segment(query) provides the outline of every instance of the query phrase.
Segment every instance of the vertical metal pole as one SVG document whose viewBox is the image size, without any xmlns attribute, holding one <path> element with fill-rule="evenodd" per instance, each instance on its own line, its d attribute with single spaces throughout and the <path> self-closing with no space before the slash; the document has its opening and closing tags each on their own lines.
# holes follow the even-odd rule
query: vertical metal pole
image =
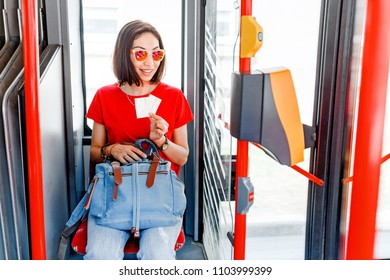
<svg viewBox="0 0 390 280">
<path fill-rule="evenodd" d="M 362 74 L 357 129 L 352 190 L 350 219 L 347 246 L 346 259 L 373 259 L 376 228 L 376 218 L 380 172 L 380 165 L 382 154 L 382 148 L 387 88 L 389 65 L 390 41 L 390 18 L 387 13 L 390 9 L 390 0 L 368 0 L 367 5 L 367 13 L 362 65 Z"/>
<path fill-rule="evenodd" d="M 248 142 L 239 140 L 237 141 L 236 174 L 235 192 L 236 202 L 236 207 L 234 237 L 234 260 L 245 260 L 246 235 L 246 214 L 238 214 L 237 211 L 238 184 L 238 177 L 248 177 Z M 245 15 L 252 15 L 252 0 L 241 0 L 241 17 Z M 239 69 L 241 73 L 247 73 L 251 71 L 251 62 L 250 58 L 240 58 Z"/>
<path fill-rule="evenodd" d="M 43 186 L 42 171 L 41 139 L 40 134 L 39 99 L 38 93 L 39 71 L 38 29 L 36 1 L 27 0 L 23 0 L 22 5 L 23 54 L 24 58 L 25 96 L 26 125 L 27 133 L 28 182 L 29 192 L 30 217 L 31 239 L 32 259 L 36 260 L 41 259 L 46 259 L 45 237 L 44 216 Z"/>
</svg>

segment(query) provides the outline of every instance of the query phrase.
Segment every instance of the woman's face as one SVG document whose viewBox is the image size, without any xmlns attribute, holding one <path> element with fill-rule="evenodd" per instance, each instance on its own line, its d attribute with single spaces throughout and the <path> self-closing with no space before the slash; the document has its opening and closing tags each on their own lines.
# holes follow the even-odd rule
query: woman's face
<svg viewBox="0 0 390 280">
<path fill-rule="evenodd" d="M 131 62 L 133 63 L 135 70 L 139 76 L 141 81 L 144 83 L 149 83 L 152 78 L 156 72 L 161 62 L 154 60 L 152 56 L 152 52 L 159 49 L 159 42 L 157 38 L 151 33 L 144 33 L 134 40 L 130 55 Z M 136 59 L 137 53 L 134 52 L 138 50 L 144 50 L 148 52 L 145 60 L 139 61 Z"/>
</svg>

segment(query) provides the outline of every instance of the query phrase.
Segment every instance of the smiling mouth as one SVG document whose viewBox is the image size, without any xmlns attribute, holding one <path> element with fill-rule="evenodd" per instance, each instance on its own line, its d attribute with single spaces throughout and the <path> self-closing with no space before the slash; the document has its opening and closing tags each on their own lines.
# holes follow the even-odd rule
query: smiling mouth
<svg viewBox="0 0 390 280">
<path fill-rule="evenodd" d="M 149 69 L 140 69 L 141 72 L 145 75 L 149 75 L 153 73 L 153 70 Z"/>
</svg>

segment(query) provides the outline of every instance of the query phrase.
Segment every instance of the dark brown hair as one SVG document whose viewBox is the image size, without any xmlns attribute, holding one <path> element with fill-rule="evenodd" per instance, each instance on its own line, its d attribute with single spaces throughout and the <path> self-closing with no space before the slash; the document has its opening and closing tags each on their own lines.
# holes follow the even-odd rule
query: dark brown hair
<svg viewBox="0 0 390 280">
<path fill-rule="evenodd" d="M 141 86 L 141 81 L 138 75 L 135 70 L 134 66 L 130 59 L 130 49 L 132 48 L 134 40 L 135 40 L 140 36 L 145 33 L 151 33 L 158 39 L 160 48 L 164 49 L 163 43 L 160 35 L 156 29 L 150 24 L 140 20 L 136 20 L 130 22 L 123 26 L 118 35 L 117 38 L 113 55 L 113 70 L 116 77 L 120 86 L 127 82 L 131 86 L 134 82 L 137 86 Z M 160 63 L 159 67 L 154 75 L 151 80 L 152 83 L 156 83 L 160 82 L 164 73 L 165 69 L 165 57 Z"/>
</svg>

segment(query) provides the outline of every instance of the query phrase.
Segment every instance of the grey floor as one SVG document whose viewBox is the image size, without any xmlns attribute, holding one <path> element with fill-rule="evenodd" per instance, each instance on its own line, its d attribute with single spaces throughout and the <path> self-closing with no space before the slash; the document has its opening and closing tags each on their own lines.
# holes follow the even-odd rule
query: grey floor
<svg viewBox="0 0 390 280">
<path fill-rule="evenodd" d="M 189 236 L 186 236 L 186 240 L 184 245 L 181 249 L 177 251 L 177 257 L 176 255 L 177 260 L 203 260 L 207 259 L 206 256 L 204 249 L 203 244 L 198 242 L 193 241 L 193 238 Z"/>
</svg>

